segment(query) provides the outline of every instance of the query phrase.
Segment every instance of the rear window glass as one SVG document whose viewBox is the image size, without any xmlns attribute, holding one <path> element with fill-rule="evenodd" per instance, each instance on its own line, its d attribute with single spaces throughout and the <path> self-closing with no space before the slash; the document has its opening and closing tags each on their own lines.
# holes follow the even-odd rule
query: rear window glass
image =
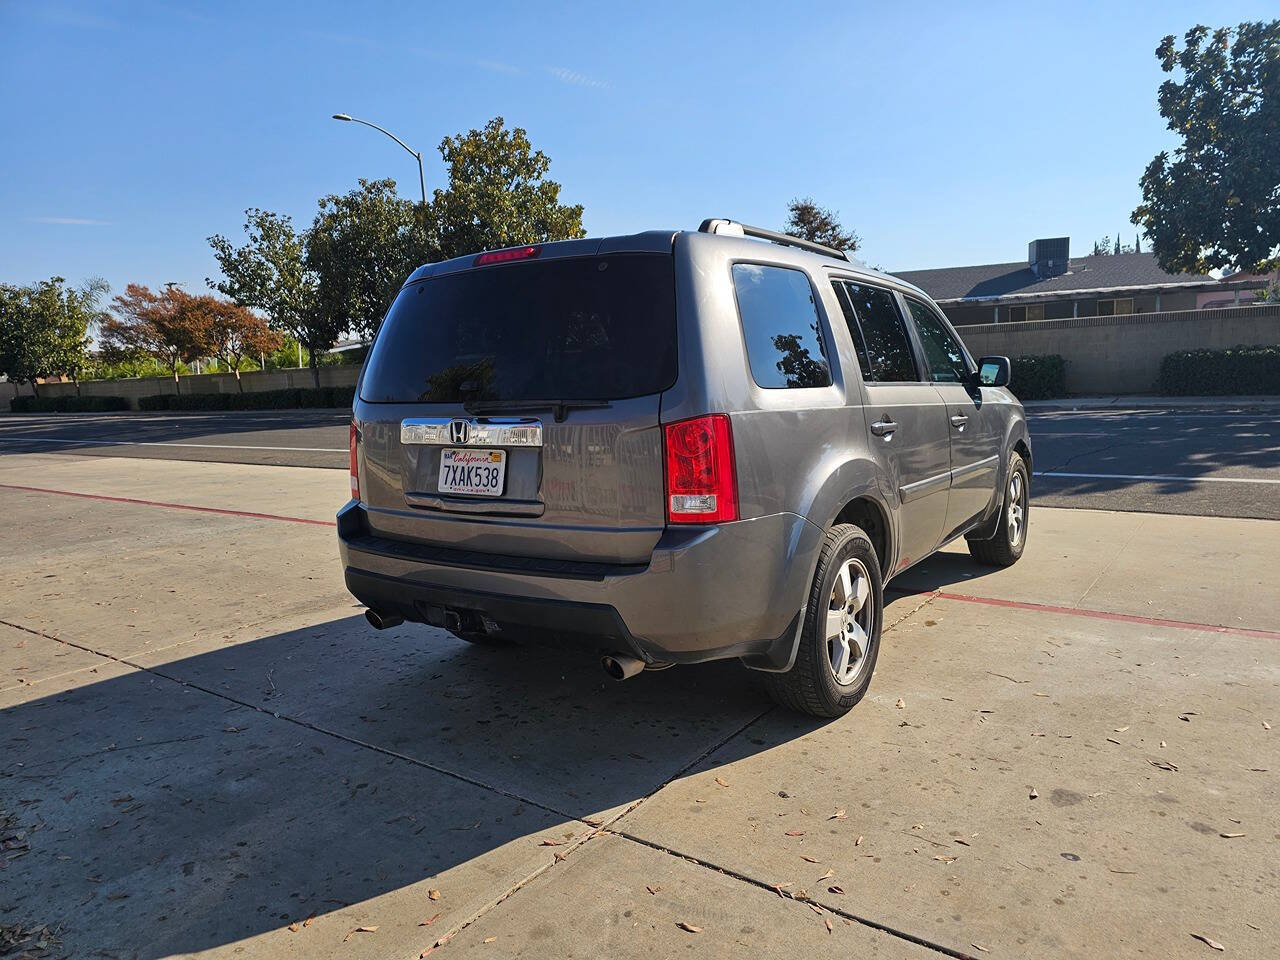
<svg viewBox="0 0 1280 960">
<path fill-rule="evenodd" d="M 740 263 L 732 267 L 733 280 L 753 378 L 759 386 L 766 388 L 826 387 L 832 382 L 811 285 L 806 274 L 795 269 Z"/>
<path fill-rule="evenodd" d="M 613 400 L 658 393 L 670 387 L 676 379 L 676 335 L 673 261 L 671 255 L 618 254 L 609 256 L 541 261 L 483 267 L 420 282 L 402 290 L 389 312 L 371 353 L 361 390 L 366 402 L 458 402 L 470 400 Z"/>
</svg>

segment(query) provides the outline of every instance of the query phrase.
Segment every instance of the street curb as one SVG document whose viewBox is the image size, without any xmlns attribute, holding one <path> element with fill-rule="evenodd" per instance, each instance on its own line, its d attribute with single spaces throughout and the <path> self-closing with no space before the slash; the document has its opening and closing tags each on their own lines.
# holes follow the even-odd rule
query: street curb
<svg viewBox="0 0 1280 960">
<path fill-rule="evenodd" d="M 1082 397 L 1052 400 L 1024 401 L 1022 405 L 1028 411 L 1054 412 L 1123 410 L 1169 410 L 1184 409 L 1238 411 L 1280 411 L 1280 397 L 1255 396 L 1205 397 L 1163 397 L 1151 395 Z"/>
</svg>

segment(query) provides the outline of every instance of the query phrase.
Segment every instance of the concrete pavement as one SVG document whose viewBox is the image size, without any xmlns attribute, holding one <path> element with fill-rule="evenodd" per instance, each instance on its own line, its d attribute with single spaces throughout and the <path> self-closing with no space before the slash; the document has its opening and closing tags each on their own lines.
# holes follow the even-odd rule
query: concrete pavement
<svg viewBox="0 0 1280 960">
<path fill-rule="evenodd" d="M 481 650 L 424 626 L 374 633 L 342 587 L 330 519 L 347 486 L 340 471 L 43 455 L 0 458 L 0 745 L 0 822 L 9 838 L 0 854 L 0 924 L 55 928 L 64 953 L 134 956 L 401 957 L 628 956 L 1213 956 L 1197 933 L 1225 944 L 1231 957 L 1275 954 L 1277 732 L 1280 715 L 1279 527 L 1272 522 L 1036 509 L 1023 562 L 993 574 L 952 549 L 897 580 L 872 693 L 846 718 L 825 724 L 771 708 L 751 674 L 730 663 L 673 669 L 615 685 L 592 663 L 535 649 Z"/>
</svg>

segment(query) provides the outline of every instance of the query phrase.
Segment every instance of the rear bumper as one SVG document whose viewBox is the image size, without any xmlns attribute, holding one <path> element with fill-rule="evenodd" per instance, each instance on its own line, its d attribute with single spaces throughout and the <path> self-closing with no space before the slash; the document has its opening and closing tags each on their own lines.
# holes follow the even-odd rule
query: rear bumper
<svg viewBox="0 0 1280 960">
<path fill-rule="evenodd" d="M 352 500 L 338 515 L 339 544 L 348 590 L 366 606 L 414 621 L 443 625 L 459 615 L 474 623 L 479 616 L 554 644 L 607 652 L 628 651 L 644 660 L 689 663 L 737 656 L 754 668 L 779 670 L 790 667 L 799 618 L 823 533 L 799 515 L 783 514 L 709 527 L 668 528 L 646 564 L 619 565 L 495 557 L 392 540 L 370 534 L 362 505 Z"/>
</svg>

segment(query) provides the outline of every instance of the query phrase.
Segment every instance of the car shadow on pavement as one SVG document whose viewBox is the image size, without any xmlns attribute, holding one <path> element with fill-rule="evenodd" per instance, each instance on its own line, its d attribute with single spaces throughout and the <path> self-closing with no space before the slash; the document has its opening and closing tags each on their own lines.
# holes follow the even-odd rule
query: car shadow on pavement
<svg viewBox="0 0 1280 960">
<path fill-rule="evenodd" d="M 689 667 L 613 682 L 592 662 L 540 650 L 471 648 L 438 630 L 410 625 L 377 634 L 357 615 L 191 654 L 150 654 L 135 671 L 104 659 L 99 667 L 53 681 L 70 690 L 39 696 L 40 684 L 6 691 L 0 716 L 0 823 L 7 837 L 22 834 L 20 857 L 1 852 L 4 922 L 58 928 L 66 951 L 152 958 L 216 948 L 262 934 L 288 935 L 288 924 L 350 910 L 389 894 L 406 899 L 409 913 L 443 912 L 442 928 L 516 885 L 553 857 L 538 836 L 577 837 L 693 766 L 770 709 L 752 674 L 732 662 Z M 447 892 L 437 904 L 425 899 L 427 886 Z M 821 724 L 799 720 L 796 737 Z"/>
</svg>

